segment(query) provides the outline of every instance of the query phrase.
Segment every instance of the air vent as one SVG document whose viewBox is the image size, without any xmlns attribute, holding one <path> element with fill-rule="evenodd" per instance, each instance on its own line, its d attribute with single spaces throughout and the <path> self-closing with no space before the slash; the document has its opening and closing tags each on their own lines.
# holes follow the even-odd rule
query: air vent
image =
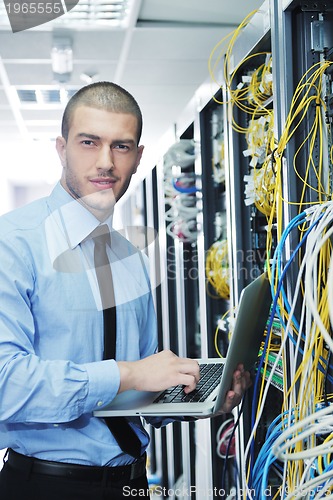
<svg viewBox="0 0 333 500">
<path fill-rule="evenodd" d="M 29 103 L 37 103 L 37 101 L 36 92 L 33 90 L 17 90 L 17 92 L 20 102 Z"/>
<path fill-rule="evenodd" d="M 33 89 L 29 88 L 22 88 L 16 89 L 17 95 L 21 104 L 35 104 L 39 106 L 49 104 L 65 104 L 74 94 L 77 90 L 76 88 L 70 89 L 62 90 L 51 88 L 47 88 L 35 88 Z"/>
<path fill-rule="evenodd" d="M 41 98 L 44 103 L 59 103 L 60 101 L 60 90 L 41 90 L 40 93 Z"/>
</svg>

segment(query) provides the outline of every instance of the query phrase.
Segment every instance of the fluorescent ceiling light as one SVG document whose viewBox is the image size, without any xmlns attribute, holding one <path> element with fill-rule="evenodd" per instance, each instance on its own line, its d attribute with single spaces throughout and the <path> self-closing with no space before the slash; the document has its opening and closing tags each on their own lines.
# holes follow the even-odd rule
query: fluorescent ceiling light
<svg viewBox="0 0 333 500">
<path fill-rule="evenodd" d="M 79 87 L 72 87 L 60 88 L 57 84 L 52 86 L 19 86 L 15 87 L 15 97 L 17 100 L 20 109 L 36 109 L 36 107 L 41 110 L 46 109 L 52 109 L 52 107 L 57 108 L 66 104 L 70 97 L 77 91 Z"/>
<path fill-rule="evenodd" d="M 137 0 L 79 0 L 78 4 L 70 11 L 54 20 L 42 25 L 38 26 L 32 29 L 49 29 L 62 27 L 79 28 L 94 28 L 95 26 L 102 27 L 124 29 L 128 27 L 130 16 L 135 4 Z M 9 23 L 4 3 L 0 3 L 0 26 L 9 26 Z"/>
<path fill-rule="evenodd" d="M 74 24 L 92 26 L 95 24 L 103 24 L 119 28 L 127 28 L 130 14 L 136 0 L 80 0 L 78 4 L 69 12 L 66 15 L 59 18 L 59 22 L 66 26 Z"/>
</svg>

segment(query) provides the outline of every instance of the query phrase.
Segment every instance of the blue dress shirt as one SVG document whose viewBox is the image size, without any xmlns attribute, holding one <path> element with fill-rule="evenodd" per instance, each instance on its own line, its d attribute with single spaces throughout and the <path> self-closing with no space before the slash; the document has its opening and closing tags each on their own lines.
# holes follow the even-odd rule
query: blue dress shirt
<svg viewBox="0 0 333 500">
<path fill-rule="evenodd" d="M 121 451 L 103 420 L 93 416 L 92 411 L 111 401 L 117 393 L 120 381 L 118 366 L 114 360 L 103 360 L 103 318 L 95 273 L 92 265 L 93 241 L 83 241 L 100 222 L 57 183 L 51 195 L 0 217 L 0 283 L 1 297 L 0 320 L 0 448 L 11 448 L 20 453 L 41 459 L 91 465 L 120 465 L 132 462 L 132 458 Z M 147 271 L 147 263 L 139 251 L 116 231 L 112 231 L 112 247 L 110 254 L 117 308 L 117 335 L 116 360 L 136 360 L 152 354 L 157 351 L 156 319 Z M 143 452 L 150 439 L 138 417 L 130 420 L 142 442 Z"/>
</svg>

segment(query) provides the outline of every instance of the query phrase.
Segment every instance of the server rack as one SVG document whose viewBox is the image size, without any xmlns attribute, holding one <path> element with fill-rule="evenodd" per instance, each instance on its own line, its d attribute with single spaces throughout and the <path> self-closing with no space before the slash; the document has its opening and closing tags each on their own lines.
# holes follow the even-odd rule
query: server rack
<svg viewBox="0 0 333 500">
<path fill-rule="evenodd" d="M 159 342 L 160 348 L 169 349 L 181 356 L 191 355 L 187 351 L 192 349 L 193 358 L 193 343 L 195 336 L 190 334 L 193 329 L 194 316 L 190 314 L 189 302 L 195 304 L 196 295 L 188 279 L 188 274 L 192 264 L 193 249 L 186 246 L 183 242 L 173 238 L 167 228 L 166 213 L 170 208 L 166 203 L 164 168 L 163 159 L 153 170 L 153 175 L 149 182 L 152 188 L 147 192 L 146 201 L 154 212 L 154 221 L 158 233 L 159 251 L 159 259 L 155 262 L 157 266 L 157 273 L 160 277 L 158 290 L 157 313 L 160 318 L 159 331 Z M 160 485 L 169 498 L 175 498 L 176 492 L 195 483 L 193 462 L 193 423 L 188 422 L 175 422 L 159 430 L 152 430 L 153 435 L 157 438 L 157 445 L 154 451 L 156 472 L 160 477 Z M 154 201 L 152 209 L 151 199 Z"/>
<path fill-rule="evenodd" d="M 279 242 L 280 233 L 296 215 L 297 207 L 289 202 L 302 198 L 304 207 L 321 200 L 313 189 L 307 188 L 303 196 L 303 184 L 299 177 L 306 176 L 306 159 L 312 155 L 317 163 L 324 148 L 327 153 L 323 161 L 322 181 L 331 191 L 332 175 L 332 164 L 329 152 L 332 146 L 333 96 L 332 71 L 330 65 L 322 75 L 323 85 L 322 94 L 327 106 L 326 116 L 327 133 L 321 143 L 317 137 L 312 148 L 306 140 L 317 109 L 310 109 L 302 128 L 296 130 L 283 150 L 279 150 L 296 87 L 300 79 L 313 64 L 332 60 L 332 7 L 325 1 L 281 0 L 266 0 L 241 33 L 233 48 L 233 58 L 229 61 L 228 72 L 233 75 L 232 85 L 221 81 L 221 88 L 205 85 L 199 89 L 175 125 L 173 140 L 169 144 L 170 148 L 182 140 L 194 142 L 196 153 L 192 163 L 187 168 L 195 180 L 195 203 L 198 211 L 194 218 L 196 236 L 190 243 L 170 235 L 167 230 L 165 194 L 165 160 L 167 152 L 145 181 L 144 196 L 150 214 L 145 221 L 154 225 L 159 237 L 159 255 L 158 272 L 166 276 L 156 291 L 156 302 L 158 314 L 161 347 L 170 348 L 181 355 L 198 356 L 217 356 L 216 346 L 223 355 L 227 351 L 228 337 L 227 332 L 218 332 L 218 342 L 213 342 L 219 319 L 236 305 L 242 288 L 267 266 L 271 264 L 272 255 Z M 153 445 L 156 441 L 155 469 L 159 471 L 163 486 L 169 489 L 172 499 L 172 487 L 183 486 L 193 493 L 192 498 L 204 498 L 199 494 L 225 486 L 230 493 L 233 486 L 238 487 L 237 499 L 247 486 L 241 474 L 245 467 L 243 457 L 252 426 L 253 394 L 250 390 L 237 437 L 237 461 L 228 460 L 227 472 L 222 485 L 225 462 L 216 454 L 216 437 L 221 420 L 206 420 L 193 423 L 176 423 L 154 432 Z M 279 216 L 261 212 L 255 204 L 245 203 L 246 176 L 252 173 L 251 158 L 242 153 L 248 149 L 247 137 L 232 126 L 231 118 L 245 130 L 251 117 L 243 109 L 231 105 L 233 94 L 243 77 L 252 75 L 267 59 L 271 54 L 272 93 L 262 104 L 274 117 L 270 149 L 265 165 L 271 164 L 274 174 L 277 160 L 282 163 L 281 188 L 282 209 Z M 228 246 L 230 298 L 214 297 L 206 276 L 206 258 L 212 244 L 217 240 L 226 238 Z M 265 444 L 267 429 L 273 420 L 281 412 L 283 392 L 271 383 L 256 435 L 253 461 Z M 223 136 L 224 148 L 223 159 L 224 169 L 214 178 L 212 161 L 216 163 L 216 151 Z M 299 235 L 291 233 L 282 257 L 287 260 L 299 243 Z M 275 495 L 282 480 L 274 470 L 268 479 Z M 298 263 L 290 265 L 289 281 L 291 294 L 297 276 Z M 304 143 L 304 148 L 298 159 L 299 170 L 298 174 L 291 168 L 296 153 Z M 308 184 L 315 187 L 319 181 L 312 171 L 308 178 Z M 195 273 L 196 279 L 188 279 L 190 271 Z M 284 379 L 287 384 L 291 383 L 288 372 Z M 236 410 L 233 415 L 225 418 L 237 418 Z M 287 346 L 284 354 L 288 358 L 289 352 Z"/>
<path fill-rule="evenodd" d="M 273 2 L 275 18 L 272 41 L 276 56 L 275 60 L 277 80 L 276 85 L 282 92 L 276 92 L 277 108 L 280 114 L 276 118 L 276 126 L 280 131 L 279 138 L 284 137 L 285 127 L 298 121 L 299 125 L 295 128 L 283 151 L 282 166 L 282 191 L 284 200 L 282 228 L 287 228 L 302 210 L 318 205 L 324 205 L 331 197 L 332 168 L 330 111 L 326 106 L 330 99 L 331 83 L 332 19 L 332 5 L 328 2 L 280 1 Z M 302 240 L 300 233 L 293 230 L 285 248 L 285 260 L 297 251 L 298 258 L 291 266 L 288 275 L 288 299 L 292 301 L 306 248 L 297 249 Z M 301 402 L 302 380 L 294 384 L 294 371 L 286 366 L 285 389 L 295 387 L 295 400 Z M 305 94 L 302 87 L 303 82 L 307 87 L 309 99 L 315 98 L 304 114 L 298 115 L 295 108 L 295 95 L 299 96 L 296 102 L 301 102 Z M 294 340 L 304 334 L 302 326 L 295 334 L 289 333 L 289 341 L 285 350 L 288 360 L 295 356 Z M 306 292 L 303 298 L 301 294 L 295 309 L 295 316 L 300 319 L 305 301 Z M 326 264 L 324 264 L 322 278 L 318 288 L 318 293 L 323 296 L 326 288 Z M 302 342 L 295 358 L 299 369 L 303 368 Z M 317 403 L 300 409 L 305 415 L 317 410 L 321 405 Z M 313 431 L 311 436 L 314 443 L 326 439 L 325 432 L 317 434 Z M 315 486 L 311 495 L 319 494 L 321 488 L 331 492 L 329 484 L 323 482 L 317 491 Z M 309 379 L 305 382 L 313 394 L 318 392 L 316 383 Z M 331 361 L 328 355 L 324 370 L 326 380 L 331 370 Z M 296 492 L 302 488 L 299 477 L 290 488 Z M 323 129 L 323 134 L 315 130 L 318 123 Z M 321 366 L 317 365 L 315 371 L 319 377 Z M 277 150 L 281 154 L 282 149 L 280 139 Z M 280 50 L 284 43 L 286 51 L 284 55 Z M 322 471 L 317 471 L 319 483 Z M 321 317 L 325 321 L 323 312 L 318 309 Z M 292 409 L 289 400 L 288 408 L 289 414 Z M 314 336 L 316 322 L 312 325 Z M 320 353 L 325 357 L 325 348 Z M 320 392 L 325 393 L 325 386 Z M 304 467 L 301 461 L 298 466 Z"/>
<path fill-rule="evenodd" d="M 278 193 L 276 201 L 277 213 L 270 220 L 269 227 L 272 252 L 281 239 L 283 232 L 301 211 L 314 205 L 324 203 L 330 199 L 332 170 L 330 109 L 325 110 L 325 103 L 330 102 L 331 88 L 332 8 L 328 2 L 278 1 L 266 2 L 243 32 L 234 49 L 234 68 L 243 61 L 247 64 L 249 55 L 262 50 L 262 44 L 269 42 L 272 55 L 274 128 L 274 146 L 270 159 L 276 179 Z M 288 331 L 287 340 L 283 352 L 284 359 L 283 389 L 285 398 L 293 390 L 300 409 L 302 403 L 300 395 L 302 380 L 295 384 L 295 369 L 291 368 L 290 362 L 300 369 L 304 362 L 303 353 L 295 351 L 296 338 L 302 351 L 303 346 L 301 338 L 302 329 L 292 333 Z M 304 250 L 300 249 L 300 232 L 292 231 L 284 248 L 283 265 L 288 264 L 287 298 L 292 302 Z M 295 408 L 277 403 L 281 391 L 270 388 L 257 430 L 255 460 L 265 442 L 265 433 L 273 418 L 279 416 L 283 407 L 291 415 Z M 240 171 L 245 159 L 237 157 L 237 153 L 244 148 L 240 143 L 240 139 L 230 125 L 230 161 L 234 170 L 231 176 L 231 183 Z M 236 247 L 245 250 L 253 243 L 253 238 L 248 238 L 249 228 L 253 234 L 258 226 L 252 224 L 256 213 L 246 213 L 243 206 L 240 210 L 249 222 L 245 228 L 246 234 L 237 230 L 235 235 Z M 271 469 L 268 481 L 272 495 L 278 495 L 283 489 L 288 474 L 282 478 Z M 295 103 L 302 103 L 303 92 L 314 98 L 313 105 L 296 107 Z M 301 317 L 304 301 L 301 297 L 293 310 L 296 318 Z M 327 376 L 331 371 L 329 357 L 324 369 L 318 365 L 317 372 L 325 371 Z M 299 470 L 306 466 L 300 462 L 294 467 L 302 481 Z M 299 495 L 303 485 L 292 484 Z M 249 487 L 244 476 L 241 485 L 244 490 Z M 325 132 L 319 133 L 313 124 L 319 124 Z M 248 417 L 245 412 L 244 429 L 248 426 Z M 245 118 L 242 110 L 237 117 L 240 121 Z M 326 285 L 323 280 L 320 285 L 324 294 Z M 244 449 L 241 445 L 239 457 L 243 457 Z M 291 260 L 294 251 L 298 259 Z M 237 219 L 237 207 L 233 213 Z M 317 440 L 314 432 L 311 439 Z M 325 348 L 321 353 L 325 359 Z M 326 272 L 324 263 L 323 279 Z M 307 385 L 311 389 L 311 379 Z M 326 436 L 318 436 L 319 441 Z M 305 413 L 310 409 L 302 408 Z M 299 84 L 305 82 L 304 88 Z M 237 266 L 236 258 L 233 267 Z M 250 48 L 249 53 L 244 47 Z M 239 466 L 244 469 L 244 463 Z"/>
<path fill-rule="evenodd" d="M 207 333 L 207 349 L 209 357 L 226 356 L 229 340 L 229 328 L 228 324 L 229 314 L 232 307 L 230 297 L 232 270 L 230 263 L 230 246 L 228 242 L 231 226 L 227 223 L 230 218 L 229 205 L 230 193 L 226 163 L 227 159 L 228 139 L 226 114 L 227 110 L 225 89 L 219 89 L 198 112 L 198 128 L 200 132 L 201 154 L 200 160 L 202 181 L 203 225 L 203 238 L 204 248 L 203 255 L 205 260 L 206 278 L 205 312 Z M 211 449 L 210 453 L 212 466 L 211 477 L 212 484 L 216 491 L 230 491 L 236 484 L 233 444 L 226 455 L 227 447 L 223 438 L 227 429 L 231 429 L 235 417 L 231 414 L 212 419 L 210 423 Z M 209 273 L 217 274 L 216 281 L 209 280 Z M 211 258 L 215 258 L 214 268 L 209 265 Z M 218 266 L 219 273 L 215 267 Z"/>
<path fill-rule="evenodd" d="M 241 290 L 259 274 L 263 272 L 269 262 L 269 256 L 267 252 L 267 226 L 274 227 L 274 222 L 271 206 L 272 202 L 269 198 L 261 202 L 255 184 L 265 170 L 264 164 L 272 153 L 273 122 L 274 113 L 272 92 L 261 82 L 251 88 L 254 78 L 264 78 L 264 70 L 271 62 L 272 54 L 269 3 L 265 2 L 259 10 L 252 18 L 236 41 L 233 47 L 232 60 L 225 61 L 227 78 L 226 83 L 229 109 L 228 132 L 229 144 L 227 162 L 229 167 L 231 230 L 231 253 L 233 276 L 233 302 L 237 304 Z M 242 408 L 241 423 L 237 436 L 237 463 L 238 471 L 243 470 L 246 466 L 243 460 L 245 448 L 251 433 L 254 407 L 253 391 L 249 390 Z M 269 392 L 267 409 L 257 429 L 254 454 L 257 455 L 265 438 L 267 427 L 276 415 L 277 403 L 281 397 L 274 388 Z M 238 491 L 244 490 L 240 473 L 239 473 Z M 271 235 L 273 247 L 276 236 L 273 229 Z M 241 88 L 242 101 L 238 103 L 239 88 Z M 258 134 L 259 139 L 251 141 L 251 135 Z M 253 198 L 246 203 L 246 193 Z M 270 185 L 266 184 L 266 193 L 270 193 Z M 256 144 L 260 138 L 262 143 Z"/>
</svg>

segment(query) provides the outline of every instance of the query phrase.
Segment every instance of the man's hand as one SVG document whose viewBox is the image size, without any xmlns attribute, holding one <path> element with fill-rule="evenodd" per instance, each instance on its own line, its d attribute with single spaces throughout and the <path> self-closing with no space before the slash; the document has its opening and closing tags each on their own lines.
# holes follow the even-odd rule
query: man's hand
<svg viewBox="0 0 333 500">
<path fill-rule="evenodd" d="M 227 392 L 225 400 L 221 410 L 213 415 L 214 417 L 220 415 L 231 412 L 235 407 L 239 405 L 243 397 L 246 390 L 251 386 L 251 382 L 250 373 L 244 370 L 244 366 L 240 363 L 235 370 L 233 374 L 233 380 L 232 389 Z M 198 420 L 209 418 L 211 417 L 204 416 L 202 417 L 197 417 Z"/>
<path fill-rule="evenodd" d="M 239 364 L 234 372 L 233 377 L 233 384 L 232 388 L 226 395 L 224 404 L 220 413 L 230 413 L 232 409 L 239 405 L 243 397 L 245 392 L 251 385 L 250 373 L 244 370 L 244 366 L 241 364 Z"/>
<path fill-rule="evenodd" d="M 187 393 L 195 389 L 196 385 L 200 378 L 198 362 L 192 359 L 186 358 L 181 358 L 167 349 L 146 358 L 134 362 L 119 361 L 118 365 L 120 372 L 120 387 L 118 392 L 122 392 L 126 390 L 133 389 L 140 391 L 161 391 L 180 384 L 184 385 L 184 392 Z"/>
<path fill-rule="evenodd" d="M 123 361 L 119 361 L 118 365 L 120 372 L 120 382 L 119 393 L 130 389 L 134 389 L 140 391 L 161 391 L 180 384 L 184 385 L 184 392 L 188 393 L 195 389 L 196 385 L 200 378 L 198 361 L 187 358 L 180 358 L 169 350 L 165 350 L 141 360 L 131 362 Z M 231 389 L 226 395 L 225 401 L 221 411 L 219 413 L 228 413 L 240 403 L 246 390 L 251 386 L 251 381 L 249 372 L 245 371 L 243 365 L 239 364 L 233 374 L 233 384 Z"/>
</svg>

